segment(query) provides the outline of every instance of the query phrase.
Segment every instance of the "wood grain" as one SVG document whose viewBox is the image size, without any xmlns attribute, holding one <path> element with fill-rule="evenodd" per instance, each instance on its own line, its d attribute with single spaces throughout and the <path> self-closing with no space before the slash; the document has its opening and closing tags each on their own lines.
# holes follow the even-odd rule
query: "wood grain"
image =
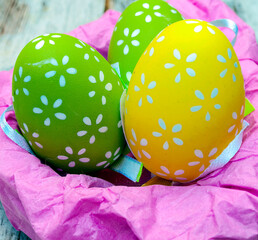
<svg viewBox="0 0 258 240">
<path fill-rule="evenodd" d="M 0 70 L 7 70 L 12 68 L 19 53 L 26 44 L 28 42 L 35 37 L 42 34 L 53 32 L 65 33 L 70 31 L 78 26 L 97 19 L 103 14 L 105 7 L 105 0 L 40 0 L 0 0 Z"/>
<path fill-rule="evenodd" d="M 18 4 L 16 0 L 12 0 L 8 1 L 1 0 L 0 3 L 1 8 L 0 9 L 0 35 L 9 34 L 19 32 L 20 27 L 25 24 L 26 24 L 26 17 L 27 6 L 24 4 Z"/>
<path fill-rule="evenodd" d="M 27 240 L 31 239 L 27 237 L 23 232 L 17 231 L 16 231 L 7 218 L 4 211 L 2 204 L 0 202 L 0 240 Z"/>
<path fill-rule="evenodd" d="M 258 1 L 256 0 L 244 0 L 246 1 L 240 0 L 223 0 L 226 4 L 234 10 L 240 18 L 241 18 L 254 29 L 256 36 L 257 42 L 258 40 L 258 19 L 257 15 L 258 7 Z"/>
<path fill-rule="evenodd" d="M 123 12 L 125 8 L 133 2 L 136 0 L 110 0 L 114 3 L 112 5 L 113 9 L 117 10 L 118 11 Z"/>
</svg>

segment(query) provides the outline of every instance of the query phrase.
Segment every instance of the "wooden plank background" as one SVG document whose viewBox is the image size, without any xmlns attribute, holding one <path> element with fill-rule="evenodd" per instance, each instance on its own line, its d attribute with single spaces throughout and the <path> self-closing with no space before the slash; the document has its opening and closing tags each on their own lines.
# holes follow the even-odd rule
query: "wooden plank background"
<svg viewBox="0 0 258 240">
<path fill-rule="evenodd" d="M 68 32 L 77 27 L 88 22 L 93 21 L 100 17 L 106 9 L 114 9 L 122 12 L 133 0 L 0 0 L 0 70 L 8 70 L 12 68 L 19 53 L 26 43 L 38 35 L 50 32 L 59 32 L 63 33 Z M 227 4 L 245 21 L 254 28 L 257 38 L 258 34 L 258 20 L 257 16 L 258 6 L 258 0 L 222 0 Z M 24 233 L 16 231 L 9 222 L 0 202 L 0 240 L 25 240 L 29 239 Z"/>
<path fill-rule="evenodd" d="M 123 11 L 133 0 L 61 0 L 63 1 L 55 0 L 0 0 L 0 70 L 8 70 L 12 68 L 19 53 L 26 43 L 38 35 L 50 32 L 68 32 L 78 26 L 97 19 L 101 16 L 106 9 L 110 8 L 119 11 Z M 258 35 L 258 19 L 256 15 L 258 7 L 258 0 L 224 0 L 239 16 L 253 27 Z"/>
</svg>

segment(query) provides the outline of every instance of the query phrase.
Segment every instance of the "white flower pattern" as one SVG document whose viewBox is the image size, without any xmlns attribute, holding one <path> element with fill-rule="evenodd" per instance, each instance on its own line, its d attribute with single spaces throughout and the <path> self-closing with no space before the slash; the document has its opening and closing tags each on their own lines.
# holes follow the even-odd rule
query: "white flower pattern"
<svg viewBox="0 0 258 240">
<path fill-rule="evenodd" d="M 173 55 L 175 59 L 174 58 L 173 63 L 167 63 L 163 66 L 167 69 L 175 68 L 178 65 L 176 64 L 180 65 L 182 64 L 181 62 L 183 61 L 181 55 L 180 51 L 178 49 L 174 49 L 173 51 Z M 186 62 L 189 64 L 195 62 L 196 58 L 197 58 L 197 54 L 196 53 L 192 53 L 186 57 Z M 196 76 L 196 72 L 192 68 L 188 67 L 186 68 L 186 72 L 189 76 L 194 77 Z M 178 72 L 175 78 L 175 82 L 178 83 L 181 81 L 181 72 Z"/>
<path fill-rule="evenodd" d="M 93 124 L 90 118 L 86 116 L 86 117 L 83 118 L 83 121 L 86 126 L 92 126 Z M 101 114 L 99 114 L 96 119 L 95 124 L 98 125 L 102 122 L 103 118 L 103 115 Z M 106 126 L 102 126 L 98 128 L 98 130 L 100 133 L 104 133 L 108 131 L 108 127 Z M 86 130 L 82 130 L 78 132 L 77 131 L 77 136 L 81 137 L 87 134 L 88 132 Z M 92 144 L 95 142 L 96 138 L 94 134 L 90 137 L 89 143 Z"/>
<path fill-rule="evenodd" d="M 104 87 L 107 92 L 113 91 L 112 90 L 112 85 L 109 81 L 108 83 L 106 83 Z M 102 83 L 104 83 L 105 77 L 103 72 L 101 70 L 99 73 L 99 81 Z M 88 79 L 92 84 L 96 84 L 97 82 L 96 78 L 95 77 L 91 75 Z M 102 106 L 103 105 L 107 104 L 106 103 L 106 98 L 103 94 L 101 97 Z M 91 97 L 91 98 L 95 96 L 96 92 L 96 91 L 93 90 L 88 93 L 89 97 Z M 101 85 L 99 83 L 97 86 L 97 89 L 99 89 Z"/>
<path fill-rule="evenodd" d="M 38 37 L 33 40 L 32 39 L 32 43 L 36 43 L 35 48 L 37 50 L 41 49 L 47 42 L 51 45 L 55 45 L 55 41 L 53 41 L 57 38 L 61 38 L 61 35 L 55 34 L 45 34 L 43 35 Z"/>
<path fill-rule="evenodd" d="M 192 24 L 197 25 L 194 28 L 194 32 L 198 33 L 202 31 L 203 29 L 203 24 L 200 24 L 205 21 L 199 20 L 186 20 L 185 22 L 188 24 Z M 206 26 L 208 31 L 213 35 L 215 35 L 215 32 L 212 27 L 215 27 L 212 24 L 208 23 L 206 23 L 210 26 Z"/>
<path fill-rule="evenodd" d="M 146 85 L 149 90 L 156 88 L 154 87 L 156 87 L 156 83 L 157 82 L 153 81 L 148 84 L 148 87 L 145 83 L 145 74 L 143 73 L 142 72 L 141 79 L 142 86 L 140 87 L 136 85 L 135 84 L 134 89 L 137 93 L 138 92 L 142 89 L 140 88 L 144 88 Z M 153 100 L 151 96 L 149 95 L 146 96 L 147 101 L 151 104 L 153 103 Z M 140 107 L 142 106 L 143 98 L 144 97 L 141 97 L 138 103 L 139 108 Z"/>
<path fill-rule="evenodd" d="M 64 120 L 66 119 L 66 115 L 65 114 L 60 112 L 55 112 L 57 113 L 54 113 L 55 118 L 59 119 L 60 120 Z M 47 107 L 49 104 L 49 102 L 46 96 L 44 95 L 43 94 L 40 98 L 40 99 L 43 104 L 43 105 Z M 62 104 L 62 99 L 57 99 L 54 103 L 52 107 L 55 109 L 59 108 Z M 41 114 L 45 111 L 44 110 L 38 107 L 34 107 L 33 110 L 34 113 L 37 114 Z M 51 122 L 50 117 L 47 117 L 44 121 L 44 125 L 46 126 L 50 126 Z M 47 110 L 46 112 L 48 112 Z"/>
<path fill-rule="evenodd" d="M 228 63 L 227 62 L 226 58 L 221 55 L 218 55 L 217 58 L 218 61 L 224 64 L 224 63 Z M 232 58 L 232 52 L 230 48 L 228 48 L 227 51 L 228 61 L 230 62 Z M 220 73 L 220 77 L 223 78 L 226 76 L 228 70 L 227 68 L 225 69 Z M 232 78 L 233 82 L 236 82 L 236 77 L 234 73 L 232 73 Z M 233 69 L 238 67 L 238 66 L 237 62 L 234 62 L 234 67 Z"/>
<path fill-rule="evenodd" d="M 132 32 L 131 36 L 129 36 L 130 32 L 129 28 L 125 28 L 123 32 L 124 32 L 124 36 L 126 37 L 124 41 L 123 39 L 118 40 L 117 45 L 120 46 L 121 46 L 125 44 L 125 46 L 124 46 L 123 51 L 124 55 L 127 55 L 129 53 L 130 49 L 130 45 L 135 46 L 133 47 L 138 47 L 140 44 L 140 42 L 134 38 L 140 34 L 140 29 L 137 29 Z"/>
<path fill-rule="evenodd" d="M 204 155 L 202 151 L 198 149 L 195 149 L 194 151 L 194 155 L 199 159 L 196 161 L 192 161 L 188 163 L 188 166 L 196 166 L 200 164 L 203 159 L 204 159 Z M 205 156 L 205 158 L 209 159 L 209 162 L 212 163 L 215 159 L 214 160 L 214 156 L 217 152 L 219 150 L 215 147 L 214 148 L 213 147 L 206 158 Z M 199 169 L 199 172 L 203 172 L 205 168 L 205 166 L 203 163 Z"/>
<path fill-rule="evenodd" d="M 166 168 L 168 167 L 162 166 L 159 168 L 163 171 L 161 172 L 156 172 L 157 175 L 165 177 L 169 174 L 170 174 L 170 171 Z"/>
<path fill-rule="evenodd" d="M 60 87 L 64 87 L 66 84 L 65 73 L 62 73 L 59 78 L 59 83 Z M 58 74 L 56 70 L 52 70 L 45 73 L 45 77 L 47 78 L 51 78 Z M 72 67 L 68 67 L 66 70 L 66 73 L 73 75 L 77 73 L 77 71 L 76 69 Z M 69 61 L 69 57 L 66 55 L 62 58 L 62 62 L 61 65 L 65 66 L 67 65 Z M 50 61 L 50 62 L 53 66 L 58 67 L 59 65 L 56 59 L 52 58 Z"/>
<path fill-rule="evenodd" d="M 89 47 L 83 42 L 84 41 L 78 40 L 79 43 L 75 43 L 75 47 L 80 49 L 87 48 Z M 91 55 L 92 57 L 93 55 L 93 57 L 97 62 L 101 62 L 100 61 L 99 57 L 95 56 L 97 55 L 85 53 L 84 55 L 84 59 L 87 60 L 89 60 Z M 89 49 L 94 52 L 95 52 L 95 48 L 94 50 L 91 46 Z"/>
<path fill-rule="evenodd" d="M 34 142 L 29 141 L 29 143 L 32 147 L 33 145 L 33 143 L 38 147 L 42 149 L 43 148 L 42 144 L 41 144 L 36 140 L 39 138 L 39 134 L 35 132 L 34 133 L 33 131 L 32 136 L 35 140 Z M 23 127 L 20 127 L 21 132 L 24 134 L 30 134 L 29 128 L 28 127 L 26 123 L 23 123 Z"/>
<path fill-rule="evenodd" d="M 108 159 L 112 158 L 114 162 L 116 160 L 120 157 L 120 147 L 118 147 L 113 154 L 111 153 L 113 152 L 109 151 L 105 153 L 105 157 Z"/>
<path fill-rule="evenodd" d="M 89 158 L 82 156 L 86 151 L 86 150 L 87 149 L 83 148 L 78 151 L 75 155 L 73 149 L 69 146 L 68 145 L 65 149 L 65 150 L 67 154 L 65 155 L 58 155 L 57 158 L 58 159 L 63 161 L 64 159 L 65 161 L 67 160 L 69 161 L 68 165 L 71 169 L 72 168 L 76 166 L 76 164 L 75 160 L 77 160 L 83 163 L 87 163 L 90 162 L 90 158 Z"/>
<path fill-rule="evenodd" d="M 155 131 L 151 134 L 155 137 L 160 137 L 167 133 L 167 127 L 163 119 L 160 118 L 158 121 L 158 123 L 160 127 L 163 131 L 164 132 L 163 134 L 160 132 Z M 182 129 L 182 125 L 180 124 L 175 124 L 172 128 L 172 133 L 179 133 Z M 173 141 L 176 145 L 180 146 L 183 145 L 183 141 L 179 138 L 175 137 L 173 137 Z M 163 145 L 163 149 L 165 150 L 168 150 L 169 148 L 169 141 L 167 140 L 166 139 Z"/>
<path fill-rule="evenodd" d="M 24 77 L 23 80 L 24 83 L 27 83 L 31 81 L 31 77 L 32 76 L 28 75 Z M 23 71 L 23 69 L 20 65 L 19 70 L 19 75 L 20 79 L 22 79 Z M 29 92 L 27 88 L 23 87 L 22 89 L 24 94 L 27 96 L 29 95 Z M 18 80 L 16 74 L 14 74 L 14 81 L 17 82 Z M 15 94 L 18 95 L 19 95 L 19 91 L 20 92 L 18 88 L 15 90 Z"/>
<path fill-rule="evenodd" d="M 205 99 L 204 95 L 201 91 L 197 90 L 195 92 L 196 97 L 201 100 L 204 101 Z M 191 112 L 197 112 L 203 108 L 203 106 L 202 105 L 199 105 L 191 107 Z M 213 99 L 217 96 L 219 91 L 218 90 L 217 88 L 214 88 L 212 91 L 210 98 Z M 210 113 L 209 112 L 208 110 L 205 117 L 206 122 L 207 121 L 210 121 L 211 117 Z M 215 109 L 219 110 L 221 107 L 221 105 L 219 104 L 215 104 L 214 107 Z"/>
<path fill-rule="evenodd" d="M 140 159 L 142 158 L 142 153 L 146 158 L 151 159 L 151 155 L 143 149 L 138 149 L 137 154 Z M 135 133 L 134 129 L 131 129 L 132 137 L 133 135 L 133 140 L 131 139 L 129 140 L 132 145 L 135 146 L 138 140 L 137 139 L 136 133 Z M 146 147 L 148 145 L 148 141 L 144 138 L 143 137 L 140 141 L 140 144 L 142 148 Z"/>
<path fill-rule="evenodd" d="M 232 117 L 234 120 L 235 121 L 239 118 L 241 118 L 241 124 L 243 123 L 244 111 L 244 105 L 242 105 L 241 110 L 239 115 L 238 116 L 236 112 L 234 112 L 232 113 Z M 231 133 L 235 128 L 235 135 L 236 137 L 239 131 L 238 127 L 237 129 L 235 122 L 228 130 L 228 133 Z"/>
<path fill-rule="evenodd" d="M 118 147 L 115 151 L 113 155 L 111 151 L 106 152 L 105 154 L 105 158 L 109 160 L 112 158 L 113 161 L 117 160 L 121 155 L 120 151 L 120 147 Z M 104 168 L 107 168 L 111 163 L 107 161 L 103 161 L 96 164 L 97 168 L 98 167 L 105 165 Z"/>
<path fill-rule="evenodd" d="M 161 172 L 156 172 L 156 174 L 162 177 L 167 177 L 167 175 L 171 174 L 167 167 L 163 166 L 162 166 L 159 168 L 163 171 Z M 174 175 L 177 180 L 182 180 L 184 181 L 188 179 L 184 177 L 180 177 L 180 175 L 184 174 L 184 170 L 181 169 L 176 171 L 175 170 Z M 171 178 L 170 180 L 172 180 Z"/>
<path fill-rule="evenodd" d="M 143 9 L 142 10 L 135 13 L 135 15 L 136 17 L 141 16 L 145 16 L 145 21 L 146 23 L 150 23 L 152 20 L 152 16 L 153 18 L 152 14 L 157 17 L 161 17 L 163 15 L 159 12 L 160 6 L 158 5 L 150 6 L 150 4 L 148 3 L 143 3 L 142 5 Z"/>
</svg>

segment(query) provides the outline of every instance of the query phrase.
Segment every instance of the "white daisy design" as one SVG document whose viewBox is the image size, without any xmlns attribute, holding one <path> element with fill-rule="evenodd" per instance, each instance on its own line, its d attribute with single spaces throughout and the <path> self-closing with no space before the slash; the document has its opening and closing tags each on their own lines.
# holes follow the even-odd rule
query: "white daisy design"
<svg viewBox="0 0 258 240">
<path fill-rule="evenodd" d="M 168 134 L 169 139 L 171 137 L 171 133 L 169 132 L 165 123 L 163 119 L 160 118 L 158 121 L 158 123 L 161 129 L 162 129 L 161 132 L 158 132 L 156 131 L 151 134 L 155 137 L 160 137 Z M 180 124 L 175 124 L 172 128 L 172 133 L 173 135 L 180 132 L 182 129 L 182 125 Z M 175 144 L 180 146 L 183 145 L 183 141 L 179 138 L 177 137 L 173 137 L 172 139 Z M 163 148 L 164 150 L 168 150 L 169 148 L 169 144 L 170 140 L 165 140 L 164 145 L 163 143 Z"/>
<path fill-rule="evenodd" d="M 18 75 L 21 80 L 22 78 L 24 79 L 22 80 L 24 81 L 22 82 L 27 83 L 31 81 L 31 77 L 32 76 L 28 75 L 23 78 L 24 77 L 22 77 L 23 73 L 23 69 L 20 65 Z M 23 93 L 27 96 L 29 95 L 29 90 L 27 88 L 23 87 L 22 89 Z M 15 95 L 19 95 L 20 92 L 18 88 L 15 91 Z M 14 74 L 14 81 L 17 82 L 18 80 L 16 74 Z"/>
<path fill-rule="evenodd" d="M 198 149 L 195 149 L 194 152 L 195 157 L 199 158 L 197 159 L 199 160 L 192 161 L 187 164 L 190 166 L 195 166 L 200 165 L 201 161 L 203 161 L 203 159 L 209 159 L 209 162 L 212 163 L 215 159 L 214 160 L 214 156 L 217 152 L 219 150 L 215 147 L 213 148 L 212 148 L 208 155 L 208 156 L 205 157 L 202 151 Z M 203 172 L 205 168 L 205 166 L 206 165 L 202 164 L 199 169 L 200 172 Z"/>
<path fill-rule="evenodd" d="M 147 87 L 148 91 L 147 89 L 148 92 L 156 87 L 156 83 L 157 82 L 153 81 L 148 84 L 148 87 L 145 81 L 145 75 L 146 74 L 142 73 L 141 78 L 141 82 L 142 86 L 140 86 L 140 87 L 136 85 L 134 86 L 134 90 L 137 92 L 139 92 L 145 88 Z M 140 107 L 142 106 L 143 98 L 143 97 L 146 98 L 147 102 L 149 102 L 151 105 L 153 102 L 153 98 L 149 95 L 145 96 L 147 97 L 141 95 L 140 100 L 139 99 L 138 106 Z"/>
<path fill-rule="evenodd" d="M 149 3 L 143 3 L 142 5 L 143 9 L 142 10 L 135 13 L 135 17 L 142 16 L 146 17 L 144 18 L 146 23 L 150 23 L 151 22 L 153 17 L 161 17 L 162 15 L 159 11 L 161 7 L 158 5 L 151 6 Z"/>
<path fill-rule="evenodd" d="M 101 70 L 99 73 L 99 79 L 100 83 L 104 83 L 102 84 L 96 84 L 97 82 L 97 80 L 93 75 L 89 76 L 88 80 L 93 84 L 97 85 L 97 89 L 101 88 L 100 87 L 100 86 L 104 86 L 105 91 L 109 92 L 112 91 L 112 84 L 109 82 L 105 84 L 104 85 L 105 76 L 103 72 Z M 96 92 L 95 90 L 92 90 L 88 93 L 89 97 L 93 98 L 95 96 Z M 106 99 L 105 95 L 102 95 L 101 98 L 102 105 L 105 105 L 106 103 Z"/>
<path fill-rule="evenodd" d="M 117 44 L 118 46 L 122 46 L 124 45 L 123 51 L 124 55 L 127 55 L 129 53 L 130 49 L 130 45 L 135 46 L 133 47 L 138 47 L 140 44 L 140 42 L 134 38 L 140 34 L 140 29 L 136 29 L 133 31 L 132 32 L 130 36 L 130 32 L 129 28 L 125 28 L 123 32 L 125 37 L 124 41 L 123 39 L 118 40 Z"/>
<path fill-rule="evenodd" d="M 188 24 L 192 24 L 196 27 L 194 27 L 194 32 L 198 33 L 202 31 L 205 27 L 213 36 L 215 33 L 215 32 L 213 28 L 214 26 L 212 24 L 205 22 L 201 20 L 186 20 L 185 22 Z M 205 23 L 207 24 L 204 24 Z"/>
<path fill-rule="evenodd" d="M 186 59 L 187 60 L 183 60 L 180 52 L 178 49 L 174 49 L 173 52 L 173 54 L 174 58 L 172 62 L 167 63 L 164 65 L 165 69 L 172 69 L 170 68 L 176 69 L 177 65 L 180 66 L 186 62 L 188 66 L 189 65 L 196 61 L 197 55 L 196 53 L 192 53 L 187 56 Z M 195 70 L 190 67 L 186 67 L 185 71 L 189 76 L 194 77 L 196 76 L 196 74 Z M 182 73 L 180 72 L 178 72 L 175 78 L 175 82 L 178 83 L 180 82 L 182 77 L 181 76 Z"/>
<path fill-rule="evenodd" d="M 55 34 L 45 34 L 36 38 L 31 41 L 32 43 L 36 43 L 35 48 L 37 50 L 41 49 L 45 44 L 45 43 L 49 43 L 51 45 L 55 45 L 55 39 L 60 38 L 61 38 L 61 35 Z"/>
<path fill-rule="evenodd" d="M 96 52 L 94 48 L 90 47 L 83 42 L 84 41 L 78 40 L 78 43 L 75 43 L 75 47 L 79 49 L 84 49 L 86 48 L 92 51 L 92 52 Z M 84 59 L 87 60 L 91 59 L 90 58 L 91 55 L 97 62 L 100 62 L 101 59 L 100 58 L 93 54 L 85 53 L 84 55 Z"/>
<path fill-rule="evenodd" d="M 108 127 L 106 126 L 100 126 L 99 128 L 99 126 L 103 119 L 103 115 L 101 114 L 99 114 L 96 119 L 95 124 L 98 129 L 99 134 L 100 133 L 104 133 L 108 131 Z M 87 116 L 83 118 L 83 121 L 86 126 L 90 126 L 94 125 L 94 124 L 89 117 L 87 117 Z M 85 130 L 80 130 L 82 131 L 77 132 L 77 136 L 81 137 L 87 134 L 89 132 Z M 89 143 L 92 144 L 95 142 L 96 138 L 94 134 L 90 137 Z M 94 127 L 91 127 L 91 129 L 94 129 Z"/>
<path fill-rule="evenodd" d="M 238 68 L 238 64 L 235 60 L 234 64 L 232 61 L 232 52 L 230 48 L 228 48 L 227 51 L 228 60 L 226 60 L 226 57 L 221 56 L 223 55 L 218 55 L 217 58 L 218 61 L 224 64 L 228 64 L 226 65 L 233 64 L 234 66 L 234 68 Z M 228 68 L 226 68 L 220 73 L 220 77 L 223 78 L 225 77 L 228 71 Z M 232 78 L 233 82 L 236 82 L 236 77 L 234 73 L 232 73 Z"/>
<path fill-rule="evenodd" d="M 33 142 L 29 141 L 29 143 L 32 147 L 33 145 L 34 144 L 38 147 L 42 149 L 43 148 L 42 144 L 39 143 L 37 139 L 39 138 L 39 134 L 35 132 L 34 133 L 33 131 L 32 136 L 34 139 L 34 141 Z M 25 134 L 31 134 L 28 127 L 26 123 L 23 123 L 23 127 L 20 127 L 22 133 Z"/>
<path fill-rule="evenodd" d="M 240 118 L 241 119 L 241 123 L 243 123 L 244 113 L 244 105 L 242 105 L 241 110 L 239 115 L 235 112 L 232 113 L 232 118 L 233 118 L 235 122 Z M 235 136 L 237 136 L 237 135 L 239 131 L 240 130 L 236 127 L 236 123 L 235 123 L 228 129 L 228 133 L 231 133 L 235 128 Z"/>
<path fill-rule="evenodd" d="M 156 174 L 160 176 L 165 177 L 169 174 L 170 174 L 170 172 L 167 167 L 163 166 L 162 166 L 159 168 L 163 171 L 159 172 L 156 172 Z"/>
<path fill-rule="evenodd" d="M 201 100 L 204 101 L 205 101 L 205 99 L 204 95 L 201 91 L 197 90 L 195 92 L 196 97 Z M 211 93 L 210 99 L 215 99 L 218 94 L 218 92 L 219 92 L 217 88 L 214 88 Z M 197 112 L 203 108 L 203 106 L 202 105 L 199 105 L 191 107 L 191 112 Z M 210 122 L 211 116 L 208 110 L 205 116 L 205 120 Z M 219 104 L 214 104 L 214 108 L 218 110 L 219 109 L 221 108 L 221 105 Z M 209 107 L 210 109 L 210 106 Z"/>
<path fill-rule="evenodd" d="M 112 153 L 113 152 L 109 151 L 105 153 L 105 157 L 108 159 L 112 158 L 113 161 L 117 160 L 120 156 L 121 154 L 120 155 L 120 150 L 121 150 L 119 146 L 112 155 Z"/>
<path fill-rule="evenodd" d="M 68 145 L 65 149 L 65 150 L 67 154 L 65 155 L 59 155 L 58 154 L 57 159 L 64 161 L 63 160 L 67 161 L 68 159 L 68 166 L 72 168 L 76 166 L 76 161 L 79 161 L 83 163 L 87 163 L 90 162 L 90 158 L 85 157 L 81 156 L 87 151 L 85 150 L 87 149 L 83 148 L 78 151 L 75 155 L 73 149 L 69 146 Z"/>
<path fill-rule="evenodd" d="M 142 149 L 139 149 L 137 152 L 137 154 L 140 159 L 142 158 L 142 153 L 146 158 L 151 159 L 151 155 L 143 149 L 143 148 L 147 146 L 148 144 L 148 143 L 147 139 L 143 138 L 140 141 L 139 139 L 140 143 L 140 147 L 141 145 Z M 132 137 L 133 135 L 133 140 L 131 139 L 129 139 L 130 144 L 134 146 L 135 146 L 138 140 L 135 132 L 134 129 L 131 129 Z"/>
<path fill-rule="evenodd" d="M 112 159 L 114 161 L 118 159 L 121 155 L 120 151 L 120 147 L 118 147 L 113 154 L 111 153 L 113 152 L 109 151 L 105 153 L 105 158 L 109 160 Z M 106 168 L 111 164 L 107 161 L 103 161 L 101 162 L 96 165 L 97 167 L 105 165 L 104 168 Z"/>
<path fill-rule="evenodd" d="M 45 107 L 43 108 L 36 107 L 33 108 L 33 112 L 36 114 L 43 114 L 44 112 L 44 110 L 43 109 L 47 107 L 49 107 L 49 103 L 48 98 L 44 95 L 43 94 L 40 98 L 40 99 L 42 103 Z M 56 118 L 60 120 L 65 120 L 66 118 L 66 114 L 59 112 L 55 112 L 54 114 L 55 118 Z M 52 108 L 53 107 L 55 109 L 59 108 L 62 104 L 62 99 L 57 99 L 53 104 Z M 50 118 L 48 115 L 47 117 L 44 121 L 44 125 L 46 126 L 50 126 L 51 122 Z M 49 111 L 46 111 L 46 113 L 49 113 Z"/>
<path fill-rule="evenodd" d="M 77 73 L 77 72 L 76 68 L 70 67 L 67 66 L 67 70 L 66 68 L 65 72 L 61 72 L 60 76 L 58 76 L 59 78 L 59 83 L 60 87 L 64 87 L 66 85 L 66 81 L 65 76 L 66 74 L 73 75 Z M 52 58 L 50 60 L 50 64 L 51 64 L 56 67 L 62 66 L 66 66 L 67 65 L 69 61 L 69 58 L 66 54 L 62 59 L 60 66 L 58 63 L 56 59 Z M 45 77 L 47 78 L 51 78 L 59 74 L 60 73 L 56 70 L 52 70 L 45 73 Z"/>
</svg>

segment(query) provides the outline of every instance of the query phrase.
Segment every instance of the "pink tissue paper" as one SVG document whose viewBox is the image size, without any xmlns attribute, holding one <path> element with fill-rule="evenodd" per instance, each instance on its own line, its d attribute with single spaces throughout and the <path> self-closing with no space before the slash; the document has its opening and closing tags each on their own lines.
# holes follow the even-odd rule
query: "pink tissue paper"
<svg viewBox="0 0 258 240">
<path fill-rule="evenodd" d="M 67 239 L 71 240 L 80 239 L 131 239 L 157 240 L 167 239 L 258 239 L 258 119 L 258 114 L 256 110 L 245 119 L 251 124 L 244 134 L 244 139 L 240 150 L 230 162 L 222 169 L 217 170 L 199 181 L 183 186 L 164 186 L 156 185 L 145 187 L 116 186 L 104 180 L 84 175 L 67 175 L 62 177 L 38 159 L 21 148 L 6 137 L 0 129 L 0 199 L 4 207 L 7 216 L 15 228 L 24 232 L 32 239 Z M 168 2 L 180 11 L 185 18 L 196 18 L 208 21 L 225 18 L 231 19 L 236 22 L 239 28 L 239 34 L 234 48 L 240 61 L 245 82 L 246 96 L 258 110 L 258 49 L 254 31 L 244 22 L 227 6 L 219 0 L 172 0 Z M 78 38 L 90 44 L 106 57 L 112 32 L 120 13 L 113 11 L 108 11 L 98 20 L 79 27 L 68 34 Z M 11 85 L 12 71 L 0 72 L 0 115 L 11 103 Z M 16 126 L 15 114 L 11 113 L 7 116 L 9 124 Z"/>
</svg>

